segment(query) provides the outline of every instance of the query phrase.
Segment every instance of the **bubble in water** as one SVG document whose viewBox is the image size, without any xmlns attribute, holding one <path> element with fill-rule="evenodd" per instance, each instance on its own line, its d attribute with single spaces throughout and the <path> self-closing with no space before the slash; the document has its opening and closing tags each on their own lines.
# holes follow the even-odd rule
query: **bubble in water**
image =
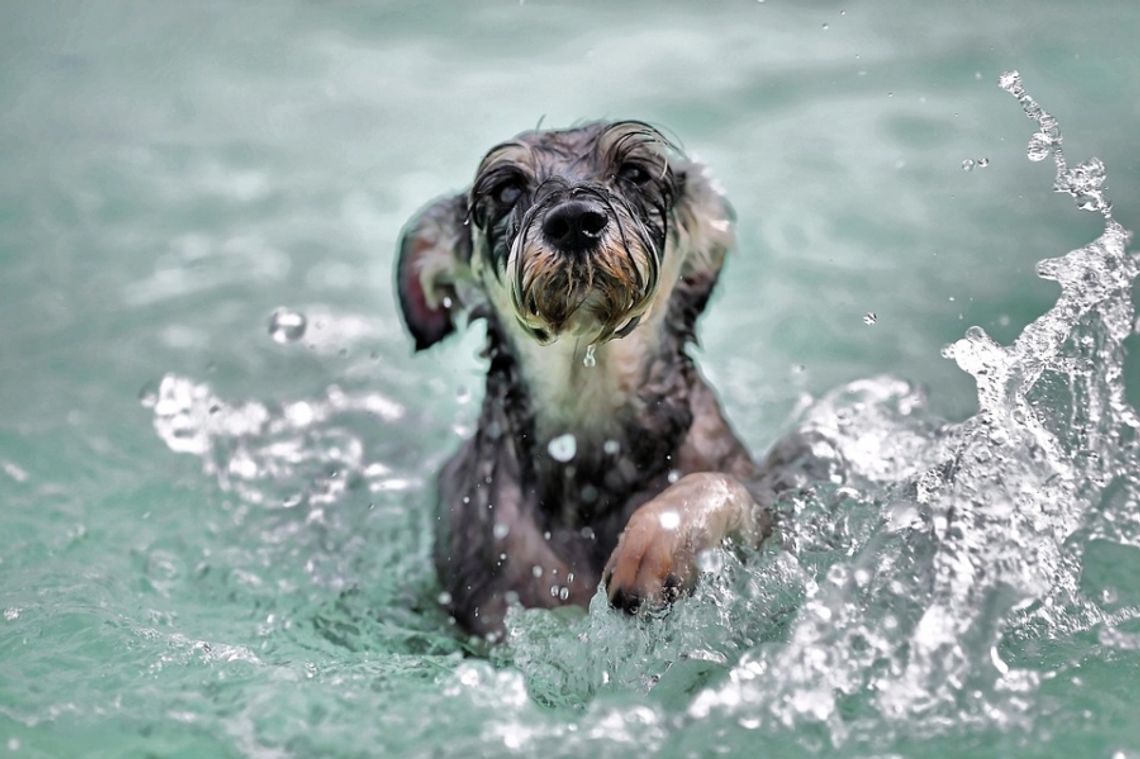
<svg viewBox="0 0 1140 759">
<path fill-rule="evenodd" d="M 589 344 L 587 347 L 583 361 L 583 366 L 590 368 L 596 367 L 596 358 L 595 354 L 596 348 L 595 344 Z"/>
<path fill-rule="evenodd" d="M 1044 160 L 1048 155 L 1052 142 L 1048 135 L 1038 132 L 1031 136 L 1027 145 L 1027 156 L 1031 161 L 1038 162 Z"/>
<path fill-rule="evenodd" d="M 565 463 L 570 461 L 576 456 L 576 437 L 571 433 L 566 433 L 552 439 L 548 445 L 548 451 L 551 457 L 560 462 Z"/>
<path fill-rule="evenodd" d="M 869 326 L 877 324 L 877 316 L 875 312 L 867 312 L 863 317 L 863 323 Z"/>
<path fill-rule="evenodd" d="M 269 323 L 269 333 L 274 341 L 280 344 L 296 341 L 304 336 L 307 326 L 307 321 L 304 314 L 284 308 L 278 308 L 272 314 Z"/>
</svg>

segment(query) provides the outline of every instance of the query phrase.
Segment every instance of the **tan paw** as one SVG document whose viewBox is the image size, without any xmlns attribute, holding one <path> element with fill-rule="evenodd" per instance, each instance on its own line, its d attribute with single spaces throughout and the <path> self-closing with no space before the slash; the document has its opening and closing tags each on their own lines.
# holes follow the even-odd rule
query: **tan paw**
<svg viewBox="0 0 1140 759">
<path fill-rule="evenodd" d="M 656 501 L 647 504 L 633 514 L 606 566 L 603 575 L 611 605 L 633 614 L 644 608 L 659 608 L 673 601 L 692 588 L 696 577 L 694 542 L 690 527 L 682 511 Z"/>
</svg>

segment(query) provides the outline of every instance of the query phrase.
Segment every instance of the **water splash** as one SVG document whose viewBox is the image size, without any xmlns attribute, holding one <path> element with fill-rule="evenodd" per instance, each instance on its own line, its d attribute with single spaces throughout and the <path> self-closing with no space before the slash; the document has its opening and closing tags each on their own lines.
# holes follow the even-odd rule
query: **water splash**
<svg viewBox="0 0 1140 759">
<path fill-rule="evenodd" d="M 235 492 L 248 502 L 289 507 L 305 504 L 310 506 L 334 502 L 355 482 L 361 482 L 371 491 L 404 490 L 421 483 L 395 475 L 388 465 L 366 457 L 364 438 L 346 422 L 352 415 L 364 415 L 387 423 L 404 417 L 404 407 L 375 391 L 352 395 L 336 385 L 327 387 L 322 397 L 270 405 L 255 400 L 234 404 L 219 398 L 208 384 L 171 374 L 164 376 L 154 392 L 145 392 L 141 404 L 152 408 L 154 429 L 172 451 L 200 456 L 205 472 L 216 477 L 222 489 Z"/>
</svg>

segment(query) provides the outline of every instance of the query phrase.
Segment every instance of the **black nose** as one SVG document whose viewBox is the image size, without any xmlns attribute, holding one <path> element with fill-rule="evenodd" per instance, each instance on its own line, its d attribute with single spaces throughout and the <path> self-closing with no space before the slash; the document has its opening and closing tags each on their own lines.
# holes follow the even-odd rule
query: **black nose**
<svg viewBox="0 0 1140 759">
<path fill-rule="evenodd" d="M 548 212 L 542 226 L 544 236 L 549 242 L 560 250 L 571 252 L 587 250 L 596 245 L 608 224 L 608 220 L 603 208 L 597 204 L 579 200 L 570 200 L 560 204 Z"/>
</svg>

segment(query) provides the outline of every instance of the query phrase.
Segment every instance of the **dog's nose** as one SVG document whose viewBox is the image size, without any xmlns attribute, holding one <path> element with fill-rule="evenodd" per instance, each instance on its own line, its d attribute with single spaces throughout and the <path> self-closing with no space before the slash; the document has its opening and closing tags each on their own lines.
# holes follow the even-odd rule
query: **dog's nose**
<svg viewBox="0 0 1140 759">
<path fill-rule="evenodd" d="M 553 245 L 562 251 L 573 252 L 586 250 L 596 245 L 608 224 L 608 220 L 603 208 L 597 204 L 579 200 L 570 200 L 560 204 L 548 212 L 542 226 L 544 236 Z"/>
</svg>

